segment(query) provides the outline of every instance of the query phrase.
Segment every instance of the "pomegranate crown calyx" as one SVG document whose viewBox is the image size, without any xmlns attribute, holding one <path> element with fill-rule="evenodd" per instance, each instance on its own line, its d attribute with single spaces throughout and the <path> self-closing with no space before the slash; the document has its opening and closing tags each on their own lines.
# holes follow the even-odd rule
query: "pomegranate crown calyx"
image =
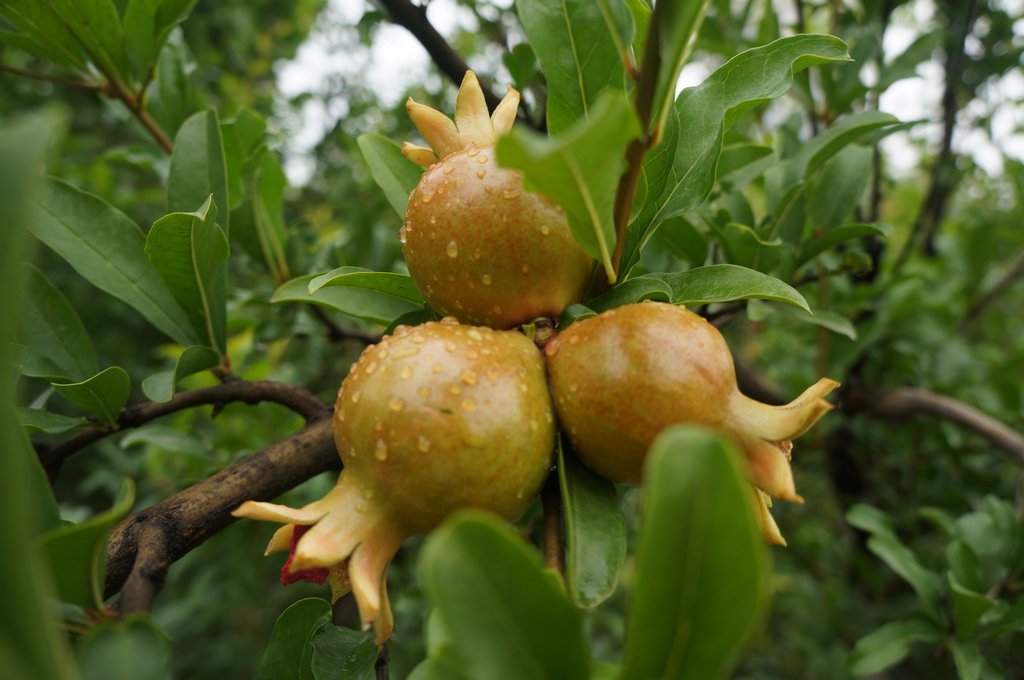
<svg viewBox="0 0 1024 680">
<path fill-rule="evenodd" d="M 407 142 L 402 145 L 402 153 L 410 160 L 425 168 L 449 155 L 470 146 L 492 146 L 499 137 L 509 132 L 515 120 L 520 100 L 520 93 L 510 86 L 505 96 L 494 110 L 493 114 L 489 114 L 484 95 L 478 80 L 473 71 L 467 71 L 458 92 L 454 120 L 433 108 L 417 103 L 409 98 L 406 107 L 412 121 L 430 147 L 417 146 Z"/>
</svg>

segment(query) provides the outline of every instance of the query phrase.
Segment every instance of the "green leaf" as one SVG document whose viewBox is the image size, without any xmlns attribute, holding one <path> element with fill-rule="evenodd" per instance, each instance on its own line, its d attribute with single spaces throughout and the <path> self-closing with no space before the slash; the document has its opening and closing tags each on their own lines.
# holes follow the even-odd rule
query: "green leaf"
<svg viewBox="0 0 1024 680">
<path fill-rule="evenodd" d="M 583 120 L 554 139 L 548 139 L 520 128 L 498 140 L 497 151 L 501 165 L 523 171 L 526 190 L 542 192 L 565 208 L 573 236 L 587 252 L 602 264 L 610 281 L 614 283 L 616 277 L 611 265 L 611 252 L 615 246 L 615 230 L 612 211 L 617 184 L 625 163 L 624 154 L 629 141 L 639 134 L 639 126 L 631 106 L 623 94 L 608 92 L 596 103 L 588 120 Z"/>
<path fill-rule="evenodd" d="M 581 680 L 587 677 L 587 654 L 579 614 L 556 579 L 543 569 L 539 556 L 507 525 L 492 515 L 478 511 L 461 511 L 447 521 L 428 538 L 421 554 L 421 583 L 431 603 L 441 614 L 455 651 L 468 677 L 510 680 Z"/>
<path fill-rule="evenodd" d="M 326 287 L 337 286 L 344 286 L 369 289 L 420 305 L 424 305 L 424 299 L 412 279 L 408 275 L 386 272 L 378 272 L 356 267 L 342 267 L 310 280 L 309 291 L 311 295 Z"/>
<path fill-rule="evenodd" d="M 384 193 L 387 200 L 401 219 L 405 216 L 409 195 L 417 185 L 424 170 L 403 156 L 399 145 L 384 136 L 377 134 L 363 134 L 358 137 L 357 142 L 373 178 Z"/>
<path fill-rule="evenodd" d="M 806 199 L 807 216 L 810 222 L 812 231 L 833 229 L 847 221 L 854 211 L 864 193 L 871 173 L 870 169 L 873 153 L 872 148 L 859 146 L 849 146 L 842 150 L 829 163 L 808 189 Z"/>
<path fill-rule="evenodd" d="M 632 23 L 622 2 L 604 3 L 592 0 L 563 0 L 559 2 L 544 0 L 516 0 L 516 10 L 528 40 L 541 65 L 547 81 L 547 129 L 554 136 L 573 126 L 579 120 L 591 117 L 602 92 L 610 89 L 624 92 L 626 86 L 623 59 L 620 24 Z M 586 167 L 588 172 L 596 168 Z"/>
<path fill-rule="evenodd" d="M 232 236 L 249 254 L 265 263 L 275 282 L 283 282 L 288 280 L 290 273 L 286 252 L 287 234 L 285 230 L 283 211 L 283 196 L 287 183 L 278 154 L 265 150 L 245 177 L 247 199 L 233 213 L 234 228 Z"/>
<path fill-rule="evenodd" d="M 302 302 L 315 304 L 336 310 L 346 315 L 386 326 L 404 314 L 423 309 L 409 301 L 369 289 L 340 286 L 331 286 L 319 289 L 313 295 L 308 292 L 309 284 L 318 275 L 308 275 L 293 279 L 278 288 L 271 297 L 271 302 Z"/>
<path fill-rule="evenodd" d="M 559 441 L 558 454 L 558 472 L 563 505 L 563 517 L 566 546 L 566 576 L 570 595 L 576 605 L 582 607 L 593 607 L 604 601 L 614 592 L 626 555 L 626 532 L 625 523 L 619 508 L 615 486 L 587 469 L 572 455 L 564 451 Z"/>
<path fill-rule="evenodd" d="M 170 641 L 165 633 L 157 627 L 150 616 L 133 615 L 125 619 L 108 620 L 90 632 L 79 644 L 79 666 L 82 680 L 165 680 L 171 677 L 170 658 Z"/>
<path fill-rule="evenodd" d="M 176 134 L 167 183 L 167 200 L 168 212 L 189 213 L 201 209 L 212 193 L 214 205 L 223 208 L 219 223 L 225 234 L 230 234 L 229 221 L 227 180 L 225 154 L 216 110 L 209 109 L 195 114 L 185 120 Z"/>
<path fill-rule="evenodd" d="M 180 344 L 193 344 L 195 332 L 185 314 L 145 255 L 145 237 L 139 227 L 125 215 L 98 197 L 79 190 L 57 179 L 49 179 L 43 185 L 39 200 L 40 209 L 29 226 L 30 232 L 68 262 L 77 272 L 98 288 L 135 308 L 155 327 Z"/>
<path fill-rule="evenodd" d="M 20 422 L 28 433 L 61 434 L 88 424 L 87 420 L 83 418 L 74 418 L 34 408 L 19 408 L 15 409 Z"/>
<path fill-rule="evenodd" d="M 259 113 L 247 107 L 243 107 L 234 118 L 221 124 L 221 131 L 225 152 L 226 173 L 228 184 L 228 190 L 232 211 L 241 204 L 246 194 L 245 175 L 252 172 L 267 149 L 266 144 L 266 121 Z"/>
<path fill-rule="evenodd" d="M 0 562 L 0 631 L 2 666 L 11 678 L 43 678 L 56 680 L 74 677 L 66 635 L 58 629 L 57 618 L 51 606 L 53 588 L 49 569 L 31 541 L 33 535 L 57 525 L 61 519 L 51 487 L 37 455 L 14 416 L 10 344 L 9 340 L 16 330 L 16 320 L 6 326 L 0 348 L 0 424 L 0 449 L 3 453 L 3 473 L 0 477 L 0 516 L 8 519 L 4 531 L 4 555 Z M 0 231 L 0 319 L 18 320 L 20 303 L 25 297 L 20 286 L 24 269 L 16 264 L 26 251 L 25 230 L 38 185 L 37 177 L 50 150 L 56 147 L 66 128 L 66 118 L 54 109 L 43 109 L 0 120 L 0 203 L 4 211 L 4 224 Z M 9 9 L 13 3 L 0 3 L 0 13 Z"/>
<path fill-rule="evenodd" d="M 93 610 L 101 610 L 103 603 L 103 594 L 106 565 L 106 545 L 111 528 L 128 514 L 135 501 L 135 489 L 131 479 L 124 479 L 113 505 L 110 509 L 76 525 L 62 525 L 43 534 L 38 538 L 38 545 L 48 560 L 54 576 L 57 597 L 62 601 Z"/>
<path fill-rule="evenodd" d="M 767 603 L 767 556 L 753 512 L 751 490 L 737 452 L 731 444 L 708 430 L 675 426 L 662 433 L 652 444 L 644 470 L 645 488 L 643 523 L 636 549 L 637 561 L 630 615 L 628 620 L 623 680 L 692 678 L 701 680 L 725 677 L 742 645 L 760 623 Z"/>
<path fill-rule="evenodd" d="M 953 572 L 949 571 L 946 575 L 951 597 L 956 637 L 962 640 L 970 637 L 978 627 L 982 616 L 995 606 L 995 602 L 983 594 L 968 589 L 958 582 Z"/>
<path fill-rule="evenodd" d="M 788 91 L 793 81 L 793 74 L 812 65 L 849 60 L 845 44 L 836 37 L 821 35 L 798 35 L 779 39 L 765 46 L 745 51 L 729 60 L 700 85 L 683 91 L 676 101 L 673 114 L 681 121 L 676 146 L 668 151 L 672 156 L 667 170 L 664 189 L 658 196 L 648 195 L 649 203 L 631 228 L 624 255 L 622 272 L 627 272 L 639 259 L 639 252 L 661 221 L 691 210 L 704 201 L 713 187 L 725 132 L 741 114 Z"/>
<path fill-rule="evenodd" d="M 372 680 L 376 677 L 375 668 L 378 652 L 372 631 L 356 631 L 333 625 L 324 625 L 316 632 L 312 642 L 311 670 L 315 680 Z"/>
<path fill-rule="evenodd" d="M 204 343 L 215 349 L 222 355 L 226 354 L 226 263 L 230 252 L 226 235 L 215 222 L 217 207 L 212 196 L 208 196 L 198 211 L 189 213 L 179 212 L 169 214 L 154 223 L 146 240 L 145 252 L 164 280 L 172 294 L 187 314 L 193 327 L 202 331 Z"/>
<path fill-rule="evenodd" d="M 97 418 L 109 427 L 115 427 L 118 415 L 130 396 L 131 380 L 126 371 L 119 367 L 110 367 L 83 381 L 75 383 L 52 383 L 56 392 L 79 408 Z"/>
<path fill-rule="evenodd" d="M 260 680 L 299 680 L 310 673 L 310 667 L 313 651 L 312 643 L 317 632 L 331 623 L 331 604 L 322 598 L 307 598 L 298 601 L 287 608 L 277 619 L 260 665 L 259 676 Z"/>
<path fill-rule="evenodd" d="M 942 632 L 930 622 L 918 619 L 890 622 L 859 640 L 858 640 L 848 659 L 849 671 L 855 675 L 860 676 L 877 673 L 898 663 L 907 657 L 913 645 L 920 642 L 936 642 L 942 639 Z"/>
<path fill-rule="evenodd" d="M 653 277 L 638 277 L 619 284 L 600 296 L 588 302 L 587 306 L 592 310 L 599 313 L 616 307 L 648 300 L 671 302 L 673 294 L 672 288 L 665 280 Z"/>
<path fill-rule="evenodd" d="M 1023 598 L 991 620 L 987 621 L 981 632 L 982 635 L 989 636 L 996 636 L 1004 634 L 1008 632 L 1024 632 L 1024 600 Z"/>
<path fill-rule="evenodd" d="M 959 680 L 980 680 L 984 664 L 984 659 L 977 641 L 951 640 L 949 644 L 949 649 L 953 658 Z"/>
<path fill-rule="evenodd" d="M 754 270 L 734 265 L 722 264 L 699 267 L 680 273 L 656 275 L 672 288 L 672 303 L 692 306 L 720 302 L 757 298 L 782 302 L 799 308 L 811 314 L 810 307 L 800 293 L 787 284 L 775 278 Z"/>
<path fill-rule="evenodd" d="M 938 576 L 921 565 L 914 553 L 902 543 L 896 534 L 887 515 L 876 508 L 865 504 L 856 504 L 847 512 L 846 519 L 853 526 L 871 534 L 867 547 L 913 588 L 924 604 L 928 612 L 937 620 L 942 620 L 941 607 Z"/>
<path fill-rule="evenodd" d="M 169 400 L 174 396 L 176 384 L 186 377 L 215 367 L 220 363 L 221 357 L 216 351 L 204 346 L 194 345 L 184 349 L 172 370 L 159 372 L 144 379 L 141 386 L 144 394 L 153 401 L 161 402 Z"/>
<path fill-rule="evenodd" d="M 72 33 L 49 4 L 35 0 L 5 0 L 0 6 L 0 15 L 21 33 L 0 32 L 0 42 L 4 42 L 49 61 L 60 67 L 73 71 L 86 72 L 88 59 L 81 46 Z"/>
<path fill-rule="evenodd" d="M 805 241 L 801 245 L 796 260 L 796 267 L 801 266 L 823 253 L 846 241 L 872 236 L 887 236 L 891 230 L 872 224 L 848 224 L 831 229 L 819 237 L 814 237 Z"/>
<path fill-rule="evenodd" d="M 655 7 L 651 25 L 652 34 L 657 37 L 660 65 L 655 82 L 652 113 L 653 125 L 648 128 L 655 132 L 655 138 L 659 137 L 675 97 L 676 86 L 682 69 L 691 52 L 710 0 L 683 0 L 658 3 Z"/>
<path fill-rule="evenodd" d="M 559 328 L 563 329 L 576 322 L 596 315 L 596 312 L 588 307 L 581 304 L 572 304 L 564 310 L 559 321 Z"/>
<path fill-rule="evenodd" d="M 188 17 L 197 0 L 129 0 L 124 15 L 124 32 L 126 53 L 136 80 L 143 81 L 154 66 L 161 49 L 172 29 Z"/>
<path fill-rule="evenodd" d="M 426 323 L 441 320 L 441 316 L 429 308 L 421 308 L 406 313 L 398 317 L 389 323 L 382 335 L 391 335 L 397 327 L 403 325 L 413 327 Z"/>
<path fill-rule="evenodd" d="M 26 264 L 28 274 L 26 278 L 27 295 L 22 306 L 19 335 L 23 338 L 25 347 L 49 360 L 60 371 L 54 377 L 62 377 L 72 380 L 81 380 L 96 374 L 99 368 L 95 349 L 78 314 L 59 290 L 35 267 Z"/>
<path fill-rule="evenodd" d="M 156 69 L 156 79 L 148 94 L 147 108 L 164 131 L 169 135 L 175 135 L 185 120 L 193 113 L 197 107 L 195 94 L 189 77 L 196 67 L 180 30 L 174 30 L 159 54 Z"/>
<path fill-rule="evenodd" d="M 124 36 L 117 8 L 112 0 L 46 0 L 46 4 L 59 16 L 62 23 L 74 36 L 74 41 L 81 45 L 92 60 L 105 75 L 109 75 L 127 84 L 131 84 L 131 71 L 128 66 L 124 43 Z"/>
<path fill-rule="evenodd" d="M 838 334 L 843 335 L 853 340 L 857 340 L 857 332 L 855 327 L 850 320 L 837 313 L 824 310 L 816 310 L 812 315 L 796 313 L 786 315 L 797 320 L 824 328 Z"/>
</svg>

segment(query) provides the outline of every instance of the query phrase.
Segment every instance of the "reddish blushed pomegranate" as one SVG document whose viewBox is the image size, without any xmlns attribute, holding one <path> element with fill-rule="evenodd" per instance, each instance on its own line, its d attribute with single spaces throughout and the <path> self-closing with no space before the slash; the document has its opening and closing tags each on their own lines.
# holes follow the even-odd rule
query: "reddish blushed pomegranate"
<svg viewBox="0 0 1024 680">
<path fill-rule="evenodd" d="M 589 281 L 593 260 L 573 239 L 562 207 L 542 195 L 524 191 L 521 173 L 498 166 L 493 148 L 497 138 L 512 128 L 520 96 L 512 87 L 490 117 L 475 74 L 468 71 L 459 91 L 454 122 L 434 109 L 409 101 L 409 115 L 431 148 L 403 145 L 405 156 L 428 168 L 410 197 L 400 237 L 410 274 L 432 308 L 467 322 L 505 329 L 541 317 L 557 318 L 567 306 L 580 300 Z"/>
<path fill-rule="evenodd" d="M 748 398 L 738 391 L 732 358 L 727 345 L 717 329 L 701 317 L 679 306 L 649 302 L 624 306 L 575 323 L 549 342 L 545 348 L 557 414 L 580 459 L 597 473 L 617 483 L 639 484 L 648 448 L 660 432 L 672 424 L 691 424 L 712 428 L 732 438 L 745 454 L 763 534 L 770 542 L 785 543 L 769 511 L 771 497 L 799 502 L 790 465 L 792 439 L 802 434 L 832 407 L 823 398 L 839 384 L 823 378 L 786 406 L 770 406 Z"/>
<path fill-rule="evenodd" d="M 342 384 L 335 410 L 334 431 L 344 468 L 334 489 L 321 499 L 300 509 L 249 500 L 234 512 L 236 516 L 284 523 L 269 543 L 267 552 L 291 549 L 284 579 L 330 580 L 335 599 L 352 588 L 365 626 L 375 626 L 378 642 L 390 637 L 393 621 L 387 595 L 385 570 L 406 536 L 428 532 L 458 508 L 485 508 L 511 520 L 522 513 L 541 487 L 551 465 L 555 427 L 543 360 L 537 348 L 522 334 L 461 325 L 451 318 L 413 328 L 399 327 L 394 334 L 364 351 Z"/>
</svg>

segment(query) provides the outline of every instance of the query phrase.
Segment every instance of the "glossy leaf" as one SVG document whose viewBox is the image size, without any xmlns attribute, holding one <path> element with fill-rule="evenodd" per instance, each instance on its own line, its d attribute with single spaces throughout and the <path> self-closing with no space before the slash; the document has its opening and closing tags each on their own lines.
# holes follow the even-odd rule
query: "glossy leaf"
<svg viewBox="0 0 1024 680">
<path fill-rule="evenodd" d="M 124 35 L 117 6 L 113 0 L 46 0 L 46 4 L 60 17 L 62 23 L 74 36 L 74 41 L 81 45 L 91 59 L 106 76 L 115 78 L 127 83 L 130 79 L 131 72 L 128 66 L 124 43 Z"/>
<path fill-rule="evenodd" d="M 131 388 L 131 380 L 126 371 L 119 367 L 110 367 L 83 381 L 75 383 L 54 383 L 54 388 L 57 393 L 85 412 L 94 416 L 109 427 L 114 427 L 117 421 L 117 417 L 129 397 Z"/>
<path fill-rule="evenodd" d="M 388 272 L 376 272 L 356 267 L 341 267 L 311 280 L 309 286 L 310 295 L 326 287 L 337 286 L 343 286 L 369 289 L 420 305 L 424 305 L 424 299 L 412 279 L 407 275 Z"/>
<path fill-rule="evenodd" d="M 164 280 L 172 294 L 187 314 L 193 327 L 201 333 L 204 343 L 222 354 L 226 354 L 226 263 L 230 252 L 226 235 L 215 222 L 217 208 L 209 195 L 197 212 L 178 212 L 169 214 L 154 223 L 147 238 L 145 249 L 147 255 Z"/>
<path fill-rule="evenodd" d="M 190 75 L 195 67 L 191 54 L 180 30 L 171 33 L 159 55 L 156 67 L 156 79 L 149 91 L 147 107 L 156 121 L 168 135 L 175 135 L 187 118 L 194 113 L 197 107 L 196 98 Z"/>
<path fill-rule="evenodd" d="M 852 215 L 867 187 L 873 153 L 872 148 L 859 146 L 848 146 L 837 154 L 828 164 L 812 184 L 806 196 L 807 215 L 812 230 L 831 230 L 846 222 Z"/>
<path fill-rule="evenodd" d="M 245 200 L 233 213 L 233 228 L 231 238 L 240 244 L 252 256 L 264 262 L 276 282 L 288 281 L 290 270 L 286 251 L 287 235 L 285 229 L 283 213 L 283 196 L 287 183 L 278 154 L 268 151 L 261 154 L 245 178 L 246 192 Z"/>
<path fill-rule="evenodd" d="M 38 545 L 48 560 L 54 576 L 57 597 L 62 601 L 93 610 L 102 609 L 106 559 L 107 538 L 112 527 L 127 515 L 135 500 L 135 489 L 131 479 L 125 479 L 111 508 L 81 523 L 65 525 L 52 529 L 39 537 Z"/>
<path fill-rule="evenodd" d="M 75 418 L 34 408 L 15 408 L 18 419 L 28 433 L 61 434 L 88 424 L 86 418 Z"/>
<path fill-rule="evenodd" d="M 947 579 L 952 604 L 954 625 L 957 638 L 965 639 L 971 636 L 977 629 L 983 615 L 994 607 L 996 603 L 984 594 L 970 590 L 959 583 L 952 572 L 947 572 Z"/>
<path fill-rule="evenodd" d="M 107 621 L 93 630 L 79 643 L 79 666 L 82 680 L 165 680 L 171 677 L 170 658 L 170 641 L 165 632 L 161 631 L 148 615 L 134 615 L 124 619 Z"/>
<path fill-rule="evenodd" d="M 72 71 L 86 71 L 88 60 L 87 56 L 69 28 L 49 4 L 35 0 L 5 0 L 0 6 L 0 16 L 19 32 L 0 32 L 0 43 L 6 43 Z"/>
<path fill-rule="evenodd" d="M 468 677 L 513 680 L 581 680 L 587 677 L 587 653 L 578 612 L 556 579 L 543 569 L 539 555 L 502 521 L 492 515 L 477 511 L 462 511 L 448 520 L 428 538 L 421 554 L 421 583 L 432 605 L 441 613 L 455 651 Z"/>
<path fill-rule="evenodd" d="M 710 0 L 680 0 L 672 2 L 664 2 L 656 5 L 652 19 L 652 25 L 657 37 L 660 66 L 655 81 L 651 130 L 656 131 L 656 136 L 660 138 L 660 131 L 675 99 L 676 85 L 683 67 L 691 52 Z"/>
<path fill-rule="evenodd" d="M 692 678 L 704 680 L 725 677 L 742 645 L 760 623 L 767 603 L 767 556 L 753 513 L 751 490 L 737 453 L 731 444 L 708 430 L 677 426 L 664 431 L 652 444 L 644 470 L 645 487 L 643 522 L 636 550 L 636 571 L 627 631 L 623 680 Z"/>
<path fill-rule="evenodd" d="M 563 518 L 566 547 L 566 577 L 570 596 L 576 605 L 582 607 L 594 607 L 608 598 L 614 592 L 626 555 L 626 526 L 618 504 L 618 496 L 614 485 L 584 467 L 574 456 L 559 445 L 558 470 L 563 506 Z"/>
<path fill-rule="evenodd" d="M 161 49 L 172 29 L 187 18 L 197 0 L 129 0 L 124 12 L 124 31 L 126 52 L 136 80 L 143 81 L 150 69 L 154 66 Z"/>
<path fill-rule="evenodd" d="M 60 180 L 49 179 L 43 186 L 35 219 L 30 224 L 30 232 L 68 262 L 75 270 L 96 287 L 132 306 L 152 324 L 176 342 L 190 345 L 195 339 L 195 333 L 186 315 L 144 253 L 145 237 L 139 227 L 125 215 L 96 196 L 79 190 Z"/>
<path fill-rule="evenodd" d="M 848 224 L 831 229 L 819 237 L 814 237 L 804 242 L 800 248 L 796 260 L 797 267 L 803 265 L 823 253 L 846 241 L 871 236 L 887 236 L 890 230 L 873 224 Z"/>
<path fill-rule="evenodd" d="M 624 91 L 626 86 L 623 56 L 620 50 L 621 30 L 618 25 L 632 22 L 623 3 L 617 2 L 602 3 L 594 0 L 563 0 L 559 2 L 544 0 L 516 0 L 516 10 L 528 40 L 541 65 L 547 81 L 547 130 L 555 136 L 575 125 L 578 120 L 590 118 L 602 92 L 610 89 Z M 606 19 L 602 10 L 613 15 Z"/>
<path fill-rule="evenodd" d="M 218 222 L 225 234 L 230 234 L 229 213 L 226 207 L 230 205 L 228 195 L 225 154 L 218 117 L 215 110 L 211 109 L 194 114 L 183 122 L 175 136 L 173 153 L 167 183 L 167 202 L 168 212 L 190 213 L 199 210 L 212 194 L 215 205 L 221 210 Z"/>
<path fill-rule="evenodd" d="M 309 284 L 317 275 L 308 275 L 294 279 L 277 288 L 270 302 L 302 302 L 315 304 L 336 310 L 353 317 L 385 325 L 406 314 L 423 308 L 400 298 L 368 289 L 342 286 L 329 286 L 318 290 L 313 294 L 309 294 Z"/>
<path fill-rule="evenodd" d="M 270 640 L 264 652 L 259 671 L 259 679 L 264 680 L 298 680 L 309 675 L 313 652 L 312 643 L 317 632 L 331 623 L 331 606 L 328 601 L 320 598 L 306 598 L 292 604 L 280 615 L 275 623 Z"/>
<path fill-rule="evenodd" d="M 646 300 L 670 302 L 673 296 L 672 288 L 666 281 L 655 277 L 636 277 L 620 284 L 598 297 L 588 302 L 587 306 L 592 310 L 599 313 L 617 307 L 628 304 L 632 304 Z"/>
<path fill-rule="evenodd" d="M 24 340 L 24 345 L 27 349 L 44 357 L 58 369 L 58 373 L 40 377 L 61 377 L 71 380 L 82 380 L 96 374 L 99 368 L 95 349 L 78 314 L 61 292 L 35 267 L 28 265 L 25 284 L 27 294 L 23 302 L 19 334 Z"/>
<path fill-rule="evenodd" d="M 144 379 L 141 386 L 144 394 L 151 400 L 160 402 L 169 400 L 174 395 L 176 384 L 186 377 L 216 367 L 220 362 L 220 355 L 215 351 L 207 347 L 195 345 L 185 348 L 177 360 L 174 369 L 157 373 Z"/>
<path fill-rule="evenodd" d="M 625 273 L 638 260 L 640 250 L 661 221 L 693 209 L 705 200 L 714 185 L 717 165 L 725 132 L 741 114 L 760 104 L 785 94 L 792 84 L 793 74 L 812 65 L 848 60 L 845 44 L 836 37 L 821 35 L 798 35 L 780 39 L 768 45 L 743 52 L 729 60 L 700 85 L 683 91 L 673 107 L 675 115 L 681 123 L 675 148 L 671 151 L 671 165 L 662 160 L 667 167 L 665 187 L 659 195 L 649 194 L 647 205 L 631 229 L 623 261 Z"/>
<path fill-rule="evenodd" d="M 723 264 L 698 267 L 681 273 L 657 275 L 672 289 L 672 303 L 684 305 L 696 305 L 756 298 L 777 301 L 792 305 L 810 313 L 810 307 L 800 293 L 787 284 L 775 278 L 754 270 L 734 265 Z"/>
<path fill-rule="evenodd" d="M 616 189 L 624 163 L 625 150 L 630 140 L 639 135 L 639 126 L 632 108 L 623 94 L 607 93 L 594 106 L 589 119 L 583 120 L 554 139 L 548 139 L 520 128 L 499 140 L 497 150 L 501 165 L 523 171 L 525 189 L 543 193 L 560 204 L 565 209 L 573 236 L 588 253 L 602 264 L 610 281 L 615 282 L 615 274 L 611 266 L 611 253 L 615 246 L 615 232 L 612 211 Z"/>
<path fill-rule="evenodd" d="M 266 121 L 259 113 L 245 106 L 232 119 L 221 123 L 221 132 L 225 153 L 225 164 L 229 198 L 231 202 L 230 207 L 233 210 L 241 204 L 246 195 L 245 176 L 253 170 L 263 154 L 267 152 L 266 141 Z"/>
<path fill-rule="evenodd" d="M 850 654 L 848 662 L 850 672 L 858 676 L 869 675 L 877 673 L 898 663 L 905 659 L 913 645 L 920 642 L 936 642 L 942 638 L 942 632 L 929 622 L 916 619 L 891 622 L 859 640 Z"/>
<path fill-rule="evenodd" d="M 799 314 L 799 313 L 791 315 L 792 318 L 824 328 L 838 334 L 843 335 L 853 340 L 857 340 L 857 332 L 855 327 L 851 321 L 837 313 L 823 310 L 815 310 L 814 315 Z"/>
<path fill-rule="evenodd" d="M 312 641 L 311 671 L 314 680 L 373 680 L 376 676 L 375 668 L 378 652 L 372 631 L 356 631 L 333 625 L 324 625 L 315 634 Z"/>
<path fill-rule="evenodd" d="M 423 173 L 423 169 L 405 158 L 401 153 L 400 146 L 391 140 L 379 134 L 363 134 L 357 138 L 358 145 L 375 181 L 384 193 L 386 198 L 400 218 L 404 218 L 410 193 L 417 185 Z"/>
<path fill-rule="evenodd" d="M 572 304 L 564 310 L 559 321 L 559 327 L 563 329 L 575 322 L 597 315 L 594 310 L 582 304 Z"/>
<path fill-rule="evenodd" d="M 959 680 L 980 680 L 984 665 L 984 658 L 977 641 L 954 640 L 949 643 L 949 649 L 953 658 Z"/>
</svg>

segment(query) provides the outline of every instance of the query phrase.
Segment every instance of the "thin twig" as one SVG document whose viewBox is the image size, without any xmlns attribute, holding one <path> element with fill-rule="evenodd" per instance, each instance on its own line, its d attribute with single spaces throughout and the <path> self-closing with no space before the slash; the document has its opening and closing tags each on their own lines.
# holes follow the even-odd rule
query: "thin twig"
<svg viewBox="0 0 1024 680">
<path fill-rule="evenodd" d="M 561 493 L 557 474 L 550 474 L 541 493 L 543 512 L 543 552 L 545 564 L 564 578 L 565 570 L 563 551 L 563 519 Z"/>
<path fill-rule="evenodd" d="M 166 539 L 161 562 L 170 565 L 232 523 L 231 511 L 247 500 L 271 500 L 320 473 L 339 468 L 341 462 L 334 442 L 331 419 L 323 418 L 314 421 L 301 431 L 250 456 L 162 502 L 138 512 L 121 522 L 112 531 L 107 550 L 108 565 L 104 597 L 109 597 L 127 587 L 129 578 L 143 552 L 143 547 L 149 545 L 155 528 L 160 530 Z M 140 568 L 141 576 L 151 572 Z"/>
<path fill-rule="evenodd" d="M 932 415 L 957 424 L 978 434 L 1000 449 L 1014 456 L 1020 463 L 1024 465 L 1024 436 L 988 415 L 965 403 L 949 396 L 918 388 L 899 388 L 887 391 L 874 391 L 861 388 L 848 390 L 843 399 L 844 408 L 850 412 L 865 412 L 885 418 L 902 420 L 915 415 Z"/>
<path fill-rule="evenodd" d="M 1024 251 L 1022 251 L 1006 273 L 1002 276 L 990 290 L 971 305 L 963 319 L 958 324 L 957 331 L 961 333 L 969 329 L 987 308 L 1007 290 L 1024 272 Z"/>
<path fill-rule="evenodd" d="M 246 381 L 234 379 L 211 387 L 177 393 L 170 400 L 163 402 L 144 402 L 125 408 L 118 417 L 116 429 L 96 428 L 81 431 L 52 446 L 36 446 L 41 462 L 52 478 L 61 465 L 67 458 L 97 441 L 117 432 L 137 427 L 168 414 L 202 405 L 222 406 L 233 401 L 254 404 L 265 401 L 279 404 L 301 415 L 309 421 L 324 417 L 330 413 L 330 407 L 306 389 L 285 383 L 270 381 Z"/>
<path fill-rule="evenodd" d="M 24 69 L 6 64 L 0 63 L 0 72 L 4 72 L 36 80 L 55 83 L 82 89 L 99 92 L 105 94 L 109 94 L 109 86 L 105 83 L 99 83 L 64 77 L 43 72 L 28 69 Z"/>
</svg>

